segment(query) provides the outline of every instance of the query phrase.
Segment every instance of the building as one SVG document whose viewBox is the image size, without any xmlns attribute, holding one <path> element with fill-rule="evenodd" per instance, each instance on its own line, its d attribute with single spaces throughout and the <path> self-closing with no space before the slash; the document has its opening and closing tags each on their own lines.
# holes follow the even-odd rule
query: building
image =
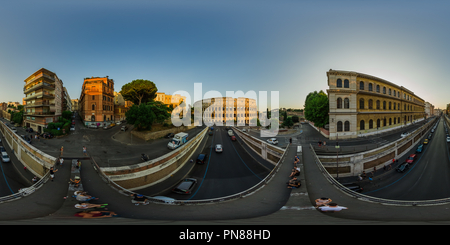
<svg viewBox="0 0 450 245">
<path fill-rule="evenodd" d="M 123 96 L 118 92 L 114 92 L 114 121 L 117 122 L 126 120 L 126 118 L 125 114 L 129 109 L 133 103 L 129 101 L 124 100 Z"/>
<path fill-rule="evenodd" d="M 23 81 L 25 82 L 24 91 L 25 96 L 22 100 L 25 102 L 24 109 L 24 126 L 33 128 L 37 132 L 42 133 L 43 129 L 47 127 L 48 123 L 57 122 L 58 118 L 62 115 L 63 107 L 63 81 L 54 73 L 44 68 L 41 68 Z"/>
<path fill-rule="evenodd" d="M 204 99 L 201 101 L 196 101 L 194 104 L 194 114 L 195 112 L 195 108 L 201 108 L 202 115 L 193 115 L 197 118 L 203 118 L 204 123 L 210 122 L 220 126 L 220 125 L 224 125 L 231 124 L 236 126 L 240 126 L 249 125 L 252 121 L 256 127 L 257 109 L 256 100 L 248 98 L 241 97 L 237 98 L 225 97 L 220 97 L 216 98 Z"/>
<path fill-rule="evenodd" d="M 67 87 L 63 87 L 63 111 L 72 111 L 72 103 L 68 92 L 66 88 Z"/>
<path fill-rule="evenodd" d="M 105 125 L 114 120 L 114 81 L 107 76 L 105 77 L 97 77 L 85 78 L 82 87 L 82 91 L 80 96 L 78 110 L 80 115 L 86 126 L 93 124 L 98 126 Z"/>
<path fill-rule="evenodd" d="M 76 112 L 77 110 L 78 112 L 79 106 L 79 100 L 77 99 L 72 99 L 71 101 L 72 107 L 72 111 Z"/>
<path fill-rule="evenodd" d="M 365 74 L 349 71 L 330 70 L 327 73 L 328 83 L 329 89 L 327 90 L 329 102 L 329 138 L 333 140 L 337 139 L 356 138 L 360 136 L 365 136 L 399 128 L 415 122 L 423 120 L 425 116 L 425 104 L 424 100 L 406 88 L 380 78 Z"/>
<path fill-rule="evenodd" d="M 155 101 L 159 101 L 165 103 L 163 104 L 172 105 L 174 109 L 175 108 L 183 101 L 186 101 L 186 97 L 178 94 L 172 95 L 166 94 L 161 92 L 157 92 L 156 95 Z"/>
</svg>

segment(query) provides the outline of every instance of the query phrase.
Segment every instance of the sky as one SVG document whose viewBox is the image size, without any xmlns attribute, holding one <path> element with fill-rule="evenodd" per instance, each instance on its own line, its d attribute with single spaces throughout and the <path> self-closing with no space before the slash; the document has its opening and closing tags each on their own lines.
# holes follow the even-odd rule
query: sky
<svg viewBox="0 0 450 245">
<path fill-rule="evenodd" d="M 146 79 L 154 82 L 161 93 L 172 94 L 178 91 L 186 91 L 194 100 L 194 83 L 201 83 L 203 97 L 207 91 L 216 91 L 225 97 L 228 91 L 254 92 L 259 96 L 260 92 L 267 91 L 270 108 L 271 91 L 279 91 L 279 108 L 303 108 L 307 93 L 328 89 L 326 73 L 329 69 L 353 71 L 372 75 L 405 87 L 437 108 L 444 108 L 450 101 L 447 95 L 450 87 L 446 73 L 450 65 L 450 1 L 433 0 L 427 1 L 378 0 L 374 1 L 276 0 L 150 0 L 146 1 L 132 0 L 61 1 L 57 0 L 17 0 L 1 2 L 0 11 L 0 102 L 16 101 L 22 103 L 24 80 L 42 67 L 55 73 L 62 80 L 72 99 L 79 98 L 84 77 L 110 77 L 115 81 L 115 91 L 119 92 L 123 85 L 137 79 Z"/>
</svg>

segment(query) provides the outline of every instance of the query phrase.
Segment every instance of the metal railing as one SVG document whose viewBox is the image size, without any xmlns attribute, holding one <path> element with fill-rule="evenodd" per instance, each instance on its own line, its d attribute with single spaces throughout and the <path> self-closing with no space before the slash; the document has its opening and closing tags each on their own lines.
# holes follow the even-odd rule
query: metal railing
<svg viewBox="0 0 450 245">
<path fill-rule="evenodd" d="M 379 198 L 365 195 L 351 190 L 347 188 L 340 183 L 333 177 L 332 177 L 324 167 L 315 153 L 314 149 L 310 143 L 310 149 L 314 156 L 317 165 L 324 176 L 328 181 L 338 189 L 344 193 L 352 197 L 362 201 L 377 203 L 385 205 L 408 206 L 422 206 L 441 205 L 450 203 L 450 198 L 437 199 L 433 200 L 425 200 L 411 201 L 395 200 Z"/>
</svg>

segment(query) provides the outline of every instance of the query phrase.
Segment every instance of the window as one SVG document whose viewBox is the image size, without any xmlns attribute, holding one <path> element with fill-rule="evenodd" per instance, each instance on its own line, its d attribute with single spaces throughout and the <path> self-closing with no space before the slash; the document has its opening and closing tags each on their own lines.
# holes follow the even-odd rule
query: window
<svg viewBox="0 0 450 245">
<path fill-rule="evenodd" d="M 337 132 L 342 132 L 342 127 L 343 125 L 341 121 L 338 121 L 337 124 Z"/>
<path fill-rule="evenodd" d="M 365 124 L 364 120 L 361 120 L 360 123 L 360 130 L 364 130 L 365 128 Z"/>
<path fill-rule="evenodd" d="M 364 99 L 361 98 L 360 101 L 360 109 L 364 109 Z"/>
<path fill-rule="evenodd" d="M 337 100 L 337 107 L 338 109 L 342 108 L 342 100 L 343 99 L 339 98 Z"/>
<path fill-rule="evenodd" d="M 380 102 L 378 99 L 376 102 L 376 109 L 378 109 L 379 111 L 380 107 Z"/>
<path fill-rule="evenodd" d="M 380 86 L 378 84 L 376 87 L 376 92 L 380 93 Z"/>
<path fill-rule="evenodd" d="M 377 119 L 377 127 L 378 129 L 381 125 L 380 124 L 380 119 Z"/>
<path fill-rule="evenodd" d="M 393 119 L 389 118 L 389 125 L 392 125 L 392 120 Z"/>
<path fill-rule="evenodd" d="M 95 110 L 95 104 L 92 104 L 92 110 Z"/>
<path fill-rule="evenodd" d="M 349 100 L 350 99 L 346 98 L 344 100 L 344 107 L 345 109 L 349 109 Z"/>
<path fill-rule="evenodd" d="M 398 118 L 394 118 L 394 125 L 397 123 L 396 120 Z"/>
<path fill-rule="evenodd" d="M 336 87 L 340 87 L 341 89 L 342 85 L 342 80 L 340 79 L 338 79 L 336 85 Z"/>
<path fill-rule="evenodd" d="M 362 81 L 360 81 L 360 90 L 364 90 L 364 82 Z"/>
<path fill-rule="evenodd" d="M 369 99 L 368 104 L 369 109 L 373 109 L 373 100 L 371 99 Z"/>
<path fill-rule="evenodd" d="M 344 81 L 344 88 L 349 88 L 349 81 L 350 80 L 346 79 Z"/>
<path fill-rule="evenodd" d="M 394 101 L 393 105 L 393 109 L 396 110 L 396 103 Z"/>
<path fill-rule="evenodd" d="M 345 121 L 344 126 L 344 131 L 347 131 L 345 132 L 350 131 L 350 125 L 349 121 Z"/>
<path fill-rule="evenodd" d="M 369 120 L 369 129 L 372 129 L 373 127 L 373 120 L 371 120 L 373 119 Z"/>
<path fill-rule="evenodd" d="M 383 94 L 386 94 L 386 87 L 383 87 Z"/>
<path fill-rule="evenodd" d="M 384 118 L 383 122 L 383 126 L 386 126 L 386 118 Z"/>
<path fill-rule="evenodd" d="M 391 110 L 391 102 L 389 102 L 389 110 Z"/>
<path fill-rule="evenodd" d="M 396 90 L 393 90 L 393 96 L 396 96 Z"/>
<path fill-rule="evenodd" d="M 372 83 L 369 83 L 368 88 L 369 91 L 373 91 L 372 87 Z"/>
<path fill-rule="evenodd" d="M 386 101 L 383 101 L 383 110 L 386 110 Z"/>
<path fill-rule="evenodd" d="M 92 98 L 92 100 L 95 100 L 95 95 L 93 95 Z"/>
</svg>

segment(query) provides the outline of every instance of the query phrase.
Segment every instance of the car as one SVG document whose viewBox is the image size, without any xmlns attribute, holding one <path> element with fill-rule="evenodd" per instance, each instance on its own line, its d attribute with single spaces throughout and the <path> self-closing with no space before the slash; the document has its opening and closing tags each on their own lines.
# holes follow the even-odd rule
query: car
<svg viewBox="0 0 450 245">
<path fill-rule="evenodd" d="M 5 148 L 3 147 L 5 146 L 0 146 L 0 152 L 6 152 Z"/>
<path fill-rule="evenodd" d="M 416 152 L 417 153 L 421 153 L 423 150 L 423 144 L 421 144 L 417 147 Z"/>
<path fill-rule="evenodd" d="M 166 203 L 175 203 L 173 202 L 177 200 L 176 199 L 164 196 L 155 196 L 151 198 L 154 199 L 155 199 L 163 201 Z"/>
<path fill-rule="evenodd" d="M 358 192 L 362 192 L 363 190 L 363 188 L 359 185 L 355 183 L 342 183 L 343 186 L 353 191 Z"/>
<path fill-rule="evenodd" d="M 208 133 L 208 135 L 212 136 L 213 135 L 213 131 L 211 129 Z"/>
<path fill-rule="evenodd" d="M 215 147 L 215 151 L 217 152 L 221 152 L 220 153 L 224 150 L 223 149 L 221 144 L 217 144 Z"/>
<path fill-rule="evenodd" d="M 231 140 L 234 141 L 236 141 L 236 137 L 235 136 L 231 136 Z"/>
<path fill-rule="evenodd" d="M 73 131 L 75 130 L 75 125 L 71 125 L 70 130 Z"/>
<path fill-rule="evenodd" d="M 106 130 L 111 128 L 113 127 L 107 126 L 103 126 L 103 129 Z"/>
<path fill-rule="evenodd" d="M 407 169 L 409 168 L 409 164 L 407 162 L 403 162 L 403 163 L 399 165 L 396 169 L 397 172 L 403 172 Z"/>
<path fill-rule="evenodd" d="M 108 126 L 113 127 L 117 125 L 114 123 L 112 123 Z"/>
<path fill-rule="evenodd" d="M 7 153 L 5 152 L 0 153 L 2 154 L 1 158 L 2 156 L 2 162 L 10 162 L 10 159 Z"/>
<path fill-rule="evenodd" d="M 268 139 L 267 142 L 274 145 L 278 144 L 278 142 L 276 138 L 270 138 L 272 139 Z"/>
<path fill-rule="evenodd" d="M 180 194 L 191 194 L 191 193 L 195 186 L 197 182 L 198 181 L 194 178 L 187 178 L 183 180 L 176 186 L 176 187 L 171 190 L 174 192 Z"/>
<path fill-rule="evenodd" d="M 89 128 L 99 129 L 97 128 L 99 127 L 95 124 L 89 124 L 88 127 Z"/>
<path fill-rule="evenodd" d="M 15 127 L 11 127 L 11 130 L 15 133 L 17 133 L 17 129 Z"/>
<path fill-rule="evenodd" d="M 197 164 L 204 164 L 207 158 L 207 154 L 202 154 L 204 153 L 200 154 L 199 154 L 196 161 Z"/>
<path fill-rule="evenodd" d="M 174 136 L 174 134 L 173 133 L 169 133 L 164 137 L 167 138 L 173 138 Z"/>
<path fill-rule="evenodd" d="M 425 144 L 428 144 L 428 139 L 425 139 L 423 143 L 423 144 L 427 145 Z"/>
<path fill-rule="evenodd" d="M 407 158 L 406 162 L 410 165 L 412 164 L 417 157 L 417 155 L 416 154 L 412 154 Z"/>
<path fill-rule="evenodd" d="M 450 142 L 450 137 L 448 137 L 446 138 L 447 142 Z"/>
<path fill-rule="evenodd" d="M 428 137 L 429 141 L 432 137 L 432 134 L 430 133 Z"/>
<path fill-rule="evenodd" d="M 75 120 L 72 120 L 72 125 L 75 125 Z"/>
<path fill-rule="evenodd" d="M 129 128 L 128 127 L 124 125 L 124 126 L 121 127 L 121 131 L 125 131 Z"/>
<path fill-rule="evenodd" d="M 403 132 L 401 135 L 402 138 L 407 136 L 411 133 L 407 132 Z"/>
<path fill-rule="evenodd" d="M 119 121 L 115 123 L 117 124 L 115 125 L 120 125 L 122 123 Z"/>
</svg>

